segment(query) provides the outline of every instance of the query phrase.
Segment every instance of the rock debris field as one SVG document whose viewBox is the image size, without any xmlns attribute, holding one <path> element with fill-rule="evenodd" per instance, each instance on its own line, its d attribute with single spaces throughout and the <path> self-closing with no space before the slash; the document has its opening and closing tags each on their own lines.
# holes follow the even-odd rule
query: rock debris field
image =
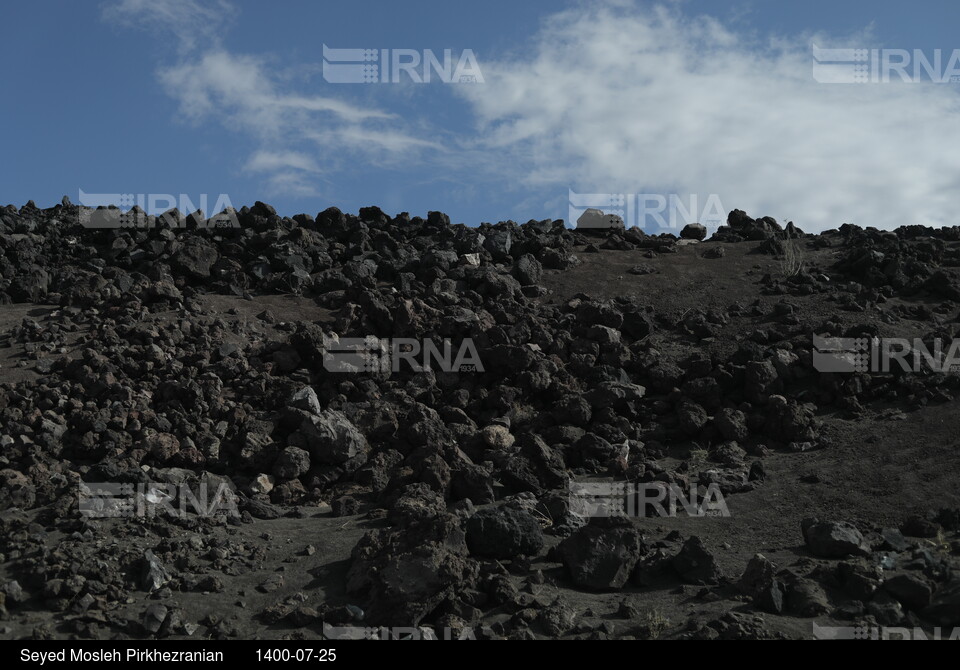
<svg viewBox="0 0 960 670">
<path fill-rule="evenodd" d="M 844 224 L 818 235 L 736 210 L 711 234 L 699 224 L 659 237 L 621 226 L 568 228 L 561 220 L 455 226 L 443 213 L 389 215 L 375 207 L 282 218 L 264 202 L 214 216 L 87 210 L 65 200 L 56 208 L 0 208 L 0 637 L 7 639 L 335 639 L 349 637 L 764 639 L 870 636 L 897 627 L 930 637 L 960 632 L 960 375 L 924 356 L 885 368 L 872 357 L 888 338 L 948 346 L 960 328 L 960 228 L 903 227 L 890 232 Z M 115 216 L 120 227 L 90 227 Z"/>
</svg>

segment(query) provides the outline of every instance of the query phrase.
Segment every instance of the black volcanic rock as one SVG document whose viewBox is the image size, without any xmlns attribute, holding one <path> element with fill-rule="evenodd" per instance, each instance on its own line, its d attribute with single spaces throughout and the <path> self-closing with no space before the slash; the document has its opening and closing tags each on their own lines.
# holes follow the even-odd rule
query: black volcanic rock
<svg viewBox="0 0 960 670">
<path fill-rule="evenodd" d="M 706 239 L 707 231 L 706 227 L 698 223 L 691 223 L 684 226 L 680 233 L 680 237 L 683 239 L 702 240 Z"/>
<path fill-rule="evenodd" d="M 614 525 L 597 523 L 593 523 L 582 528 L 563 541 L 557 549 L 570 576 L 576 585 L 596 590 L 620 589 L 625 585 L 639 559 L 646 552 L 646 547 L 639 533 L 627 523 Z"/>
<path fill-rule="evenodd" d="M 466 541 L 472 555 L 492 558 L 509 559 L 519 555 L 536 555 L 543 546 L 543 538 L 540 526 L 536 519 L 527 512 L 508 506 L 500 506 L 479 511 L 466 521 Z"/>
<path fill-rule="evenodd" d="M 673 567 L 685 583 L 694 584 L 717 584 L 722 576 L 719 568 L 713 555 L 708 551 L 699 537 L 693 536 L 684 543 L 680 551 L 673 561 Z"/>
<path fill-rule="evenodd" d="M 802 526 L 803 534 L 806 544 L 814 555 L 825 558 L 844 558 L 849 556 L 864 555 L 869 554 L 869 550 L 860 531 L 851 524 L 843 522 L 823 521 L 813 518 L 803 520 Z"/>
</svg>

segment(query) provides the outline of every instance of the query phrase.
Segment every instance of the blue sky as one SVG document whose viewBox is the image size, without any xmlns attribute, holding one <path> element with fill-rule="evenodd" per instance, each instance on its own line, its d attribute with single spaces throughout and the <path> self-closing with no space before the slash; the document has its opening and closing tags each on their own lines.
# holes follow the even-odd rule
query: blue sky
<svg viewBox="0 0 960 670">
<path fill-rule="evenodd" d="M 960 4 L 946 0 L 934 2 L 660 2 L 397 2 L 125 0 L 102 2 L 40 0 L 3 4 L 0 76 L 5 94 L 0 110 L 4 168 L 0 176 L 0 203 L 53 205 L 66 193 L 76 203 L 80 192 L 185 195 L 194 204 L 206 193 L 210 207 L 224 193 L 236 207 L 264 199 L 284 214 L 377 205 L 390 213 L 444 210 L 457 222 L 569 218 L 571 194 L 643 194 L 655 214 L 661 197 L 681 220 L 713 219 L 717 210 L 744 209 L 754 216 L 771 215 L 813 231 L 850 222 L 887 228 L 906 223 L 960 225 L 957 200 L 960 183 L 960 83 L 910 82 L 824 85 L 812 76 L 811 46 L 942 51 L 944 71 L 959 43 Z M 335 48 L 405 49 L 475 56 L 483 83 L 418 83 L 336 84 L 323 79 L 323 44 Z"/>
</svg>

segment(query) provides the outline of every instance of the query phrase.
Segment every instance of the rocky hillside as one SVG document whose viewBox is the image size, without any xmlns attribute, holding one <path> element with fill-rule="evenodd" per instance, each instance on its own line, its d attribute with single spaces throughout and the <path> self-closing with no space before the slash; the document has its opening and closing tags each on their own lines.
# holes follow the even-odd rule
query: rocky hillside
<svg viewBox="0 0 960 670">
<path fill-rule="evenodd" d="M 927 361 L 913 368 L 830 370 L 816 364 L 815 336 L 873 343 L 889 338 L 950 345 L 960 316 L 960 230 L 907 226 L 890 232 L 847 225 L 816 235 L 735 209 L 715 233 L 690 225 L 679 235 L 648 236 L 638 229 L 568 229 L 561 220 L 453 226 L 445 214 L 389 216 L 376 207 L 282 218 L 264 202 L 212 217 L 171 211 L 160 217 L 78 208 L 67 200 L 52 209 L 0 209 L 0 631 L 3 638 L 326 638 L 391 635 L 389 626 L 487 638 L 813 638 L 900 626 L 925 631 L 960 625 L 959 375 Z M 584 505 L 583 490 L 599 491 L 604 505 Z M 665 502 L 679 490 L 686 496 L 673 515 Z"/>
</svg>

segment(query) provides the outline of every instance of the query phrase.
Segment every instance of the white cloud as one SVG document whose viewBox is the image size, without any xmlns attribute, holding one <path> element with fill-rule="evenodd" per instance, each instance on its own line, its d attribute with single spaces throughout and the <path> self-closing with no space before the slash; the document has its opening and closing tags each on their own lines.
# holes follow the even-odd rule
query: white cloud
<svg viewBox="0 0 960 670">
<path fill-rule="evenodd" d="M 389 120 L 395 118 L 392 114 L 373 109 L 361 108 L 334 98 L 318 96 L 309 97 L 284 93 L 278 90 L 278 83 L 263 59 L 252 56 L 232 54 L 222 49 L 205 53 L 193 60 L 161 69 L 160 80 L 169 94 L 180 102 L 182 114 L 197 121 L 212 117 L 264 137 L 274 138 L 299 127 L 308 130 L 316 122 L 311 117 L 314 113 L 331 115 L 337 121 L 356 123 L 374 120 Z"/>
<path fill-rule="evenodd" d="M 319 168 L 313 158 L 301 152 L 290 151 L 274 152 L 262 150 L 252 155 L 245 166 L 247 170 L 253 172 L 270 172 L 287 168 L 291 168 L 307 172 L 318 172 Z"/>
<path fill-rule="evenodd" d="M 162 28 L 178 36 L 182 46 L 176 62 L 160 67 L 157 74 L 166 92 L 178 102 L 184 118 L 199 124 L 211 120 L 252 139 L 256 147 L 245 166 L 246 171 L 264 175 L 267 189 L 273 194 L 315 195 L 322 173 L 336 167 L 335 162 L 358 156 L 373 158 L 384 165 L 411 159 L 411 153 L 424 149 L 441 150 L 439 142 L 420 138 L 405 129 L 406 121 L 395 114 L 368 106 L 356 105 L 332 95 L 308 95 L 292 90 L 284 72 L 268 58 L 229 52 L 216 38 L 235 15 L 232 5 L 222 0 L 204 4 L 196 0 L 122 0 L 104 10 L 105 20 L 154 29 Z M 304 143 L 314 150 L 316 158 L 302 151 Z"/>
<path fill-rule="evenodd" d="M 180 42 L 181 49 L 186 51 L 205 46 L 215 46 L 219 44 L 219 37 L 232 21 L 236 13 L 234 7 L 225 0 L 214 0 L 205 2 L 197 0 L 119 0 L 104 7 L 103 16 L 105 20 L 128 26 L 134 26 L 167 31 L 175 35 Z"/>
<path fill-rule="evenodd" d="M 288 195 L 306 197 L 314 197 L 320 195 L 320 191 L 317 186 L 316 180 L 305 173 L 292 170 L 279 169 L 279 171 L 270 174 L 266 186 L 267 195 Z"/>
<path fill-rule="evenodd" d="M 335 129 L 309 133 L 305 135 L 321 145 L 326 146 L 333 142 L 339 142 L 359 152 L 389 154 L 399 157 L 409 157 L 409 152 L 427 149 L 438 151 L 446 151 L 442 144 L 432 141 L 418 138 L 405 133 L 392 130 L 380 130 L 363 127 L 359 125 L 350 125 Z"/>
<path fill-rule="evenodd" d="M 701 204 L 716 193 L 726 209 L 741 208 L 755 216 L 768 215 L 792 219 L 803 228 L 820 229 L 848 222 L 888 227 L 910 223 L 956 225 L 955 187 L 960 173 L 960 154 L 947 148 L 960 144 L 959 97 L 949 84 L 826 85 L 813 81 L 809 35 L 757 42 L 707 17 L 685 17 L 674 9 L 637 7 L 629 3 L 564 11 L 546 21 L 527 55 L 484 62 L 485 86 L 455 88 L 474 106 L 486 151 L 499 153 L 505 177 L 533 187 L 573 188 L 578 192 L 697 193 Z"/>
</svg>

